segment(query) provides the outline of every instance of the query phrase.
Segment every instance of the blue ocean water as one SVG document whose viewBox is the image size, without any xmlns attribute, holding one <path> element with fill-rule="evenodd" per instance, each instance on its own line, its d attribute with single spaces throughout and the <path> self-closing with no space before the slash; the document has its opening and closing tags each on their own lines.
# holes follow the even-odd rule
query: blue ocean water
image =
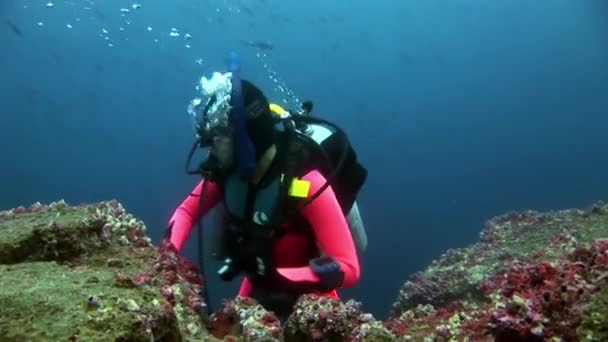
<svg viewBox="0 0 608 342">
<path fill-rule="evenodd" d="M 161 240 L 170 214 L 200 179 L 184 174 L 185 159 L 194 137 L 187 107 L 200 77 L 224 68 L 224 55 L 233 49 L 242 56 L 244 77 L 258 84 L 271 100 L 289 107 L 309 98 L 315 102 L 315 113 L 345 128 L 370 176 L 358 200 L 368 232 L 369 248 L 362 262 L 362 279 L 356 287 L 342 291 L 343 297 L 364 301 L 364 309 L 384 318 L 402 283 L 414 272 L 422 269 L 447 249 L 463 247 L 476 241 L 485 219 L 513 210 L 548 210 L 586 206 L 608 197 L 608 2 L 601 0 L 508 1 L 504 2 L 474 0 L 354 1 L 347 2 L 254 0 L 94 1 L 3 0 L 0 4 L 0 166 L 0 209 L 62 199 L 72 204 L 117 198 L 130 212 L 144 220 L 155 243 Z M 239 283 L 224 284 L 210 273 L 210 293 L 213 306 L 236 293 Z M 188 257 L 196 259 L 195 234 L 183 250 Z M 210 260 L 206 270 L 212 273 L 217 265 Z"/>
</svg>

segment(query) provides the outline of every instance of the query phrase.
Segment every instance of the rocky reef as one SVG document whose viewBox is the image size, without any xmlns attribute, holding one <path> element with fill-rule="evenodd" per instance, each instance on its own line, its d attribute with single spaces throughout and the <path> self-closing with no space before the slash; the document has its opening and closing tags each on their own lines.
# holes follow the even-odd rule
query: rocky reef
<svg viewBox="0 0 608 342">
<path fill-rule="evenodd" d="M 449 250 L 425 270 L 412 275 L 402 287 L 392 309 L 392 318 L 385 324 L 394 334 L 408 340 L 455 341 L 608 341 L 608 206 L 598 203 L 586 210 L 575 209 L 544 213 L 532 211 L 514 212 L 489 220 L 481 233 L 479 242 L 466 248 Z"/>
<path fill-rule="evenodd" d="M 153 341 L 210 340 L 198 314 L 202 305 L 200 279 L 196 267 L 166 246 L 154 247 L 145 233 L 145 225 L 124 210 L 121 204 L 115 201 L 69 207 L 63 200 L 46 205 L 35 204 L 28 208 L 22 207 L 0 212 L 0 326 L 0 341 Z"/>
<path fill-rule="evenodd" d="M 203 315 L 202 280 L 196 267 L 165 242 L 155 247 L 146 235 L 146 226 L 115 201 L 73 206 L 61 201 L 45 205 L 37 204 L 0 212 L 0 341 L 345 341 L 608 341 L 608 207 L 600 202 L 587 210 L 567 210 L 544 213 L 530 211 L 511 213 L 489 220 L 481 233 L 479 242 L 465 248 L 449 250 L 426 269 L 411 276 L 401 288 L 387 321 L 380 321 L 364 311 L 361 303 L 351 300 L 343 302 L 311 294 L 300 297 L 292 314 L 284 324 L 250 298 L 239 297 L 225 300 L 223 306 L 208 318 Z"/>
</svg>

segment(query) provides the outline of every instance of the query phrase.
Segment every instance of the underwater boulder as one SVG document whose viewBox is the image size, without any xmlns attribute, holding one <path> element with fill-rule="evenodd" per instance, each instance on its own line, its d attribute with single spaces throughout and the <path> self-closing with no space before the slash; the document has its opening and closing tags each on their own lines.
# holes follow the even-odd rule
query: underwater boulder
<svg viewBox="0 0 608 342">
<path fill-rule="evenodd" d="M 46 205 L 35 204 L 28 208 L 22 207 L 0 212 L 0 337 L 2 341 L 197 341 L 215 340 L 206 331 L 199 314 L 202 305 L 200 279 L 195 266 L 181 257 L 167 246 L 154 247 L 145 233 L 145 224 L 126 212 L 120 203 L 112 201 L 70 207 L 63 200 Z"/>
<path fill-rule="evenodd" d="M 466 248 L 449 250 L 425 270 L 412 275 L 403 285 L 392 308 L 390 318 L 384 325 L 396 335 L 407 340 L 419 340 L 425 338 L 441 340 L 543 341 L 556 338 L 566 341 L 608 341 L 608 233 L 608 207 L 600 202 L 585 210 L 574 209 L 543 213 L 533 211 L 513 212 L 489 220 L 480 235 L 480 241 Z"/>
</svg>

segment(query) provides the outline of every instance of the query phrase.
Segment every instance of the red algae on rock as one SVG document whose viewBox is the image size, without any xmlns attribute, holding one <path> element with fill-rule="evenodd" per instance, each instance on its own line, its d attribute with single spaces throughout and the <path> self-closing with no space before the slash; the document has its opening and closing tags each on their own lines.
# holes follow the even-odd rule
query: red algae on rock
<svg viewBox="0 0 608 342">
<path fill-rule="evenodd" d="M 395 334 L 406 339 L 418 340 L 426 338 L 444 340 L 543 341 L 555 338 L 565 341 L 594 341 L 600 332 L 583 328 L 598 326 L 594 323 L 582 327 L 580 322 L 597 322 L 589 316 L 606 317 L 596 312 L 590 312 L 589 306 L 608 285 L 606 279 L 607 240 L 600 237 L 608 237 L 608 211 L 604 205 L 595 205 L 591 211 L 567 210 L 544 214 L 534 212 L 512 213 L 490 220 L 481 236 L 481 242 L 465 249 L 453 250 L 405 284 L 393 308 L 392 318 L 384 324 Z"/>
<path fill-rule="evenodd" d="M 225 300 L 219 310 L 211 316 L 208 326 L 208 330 L 217 338 L 230 338 L 230 336 L 242 336 L 245 341 L 279 341 L 282 335 L 282 329 L 279 321 L 273 313 L 267 311 L 251 297 L 240 297 L 230 300 Z"/>
<path fill-rule="evenodd" d="M 351 300 L 344 302 L 332 298 L 308 294 L 300 297 L 294 308 L 294 312 L 288 319 L 284 327 L 284 336 L 286 341 L 393 341 L 396 337 L 386 329 L 381 322 L 376 320 L 372 315 L 361 310 L 361 303 Z"/>
</svg>

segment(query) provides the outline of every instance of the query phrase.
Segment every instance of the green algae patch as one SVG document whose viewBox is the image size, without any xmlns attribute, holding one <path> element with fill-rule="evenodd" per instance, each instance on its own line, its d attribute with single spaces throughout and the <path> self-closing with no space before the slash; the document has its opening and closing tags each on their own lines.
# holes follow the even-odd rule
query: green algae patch
<svg viewBox="0 0 608 342">
<path fill-rule="evenodd" d="M 109 270 L 72 268 L 51 262 L 33 262 L 19 265 L 0 265 L 0 271 L 3 275 L 0 280 L 0 341 L 25 341 L 42 340 L 57 341 L 71 338 L 92 341 L 157 339 L 156 340 L 177 340 L 177 320 L 172 311 L 164 312 L 155 289 L 151 287 L 145 287 L 134 289 L 126 289 L 113 286 L 114 274 Z"/>
<path fill-rule="evenodd" d="M 577 332 L 578 337 L 582 341 L 608 341 L 608 286 L 593 296 L 585 308 L 581 324 Z"/>
<path fill-rule="evenodd" d="M 587 243 L 596 239 L 608 237 L 608 206 L 606 206 L 601 209 L 594 215 L 588 215 L 582 220 L 576 235 L 575 236 L 581 241 Z"/>
<path fill-rule="evenodd" d="M 69 207 L 64 204 L 57 204 L 45 209 L 38 209 L 32 212 L 28 212 L 13 214 L 10 219 L 0 220 L 0 263 L 5 264 L 17 263 L 28 260 L 68 260 L 86 254 L 88 250 L 101 248 L 105 245 L 100 238 L 100 234 L 105 222 L 93 219 L 94 211 L 89 207 Z"/>
<path fill-rule="evenodd" d="M 216 341 L 207 331 L 200 313 L 206 304 L 202 301 L 201 279 L 196 268 L 190 262 L 166 247 L 155 247 L 145 233 L 146 227 L 142 222 L 126 212 L 120 203 L 112 201 L 70 207 L 62 201 L 45 206 L 38 203 L 28 208 L 21 207 L 0 213 L 0 341 Z"/>
</svg>

